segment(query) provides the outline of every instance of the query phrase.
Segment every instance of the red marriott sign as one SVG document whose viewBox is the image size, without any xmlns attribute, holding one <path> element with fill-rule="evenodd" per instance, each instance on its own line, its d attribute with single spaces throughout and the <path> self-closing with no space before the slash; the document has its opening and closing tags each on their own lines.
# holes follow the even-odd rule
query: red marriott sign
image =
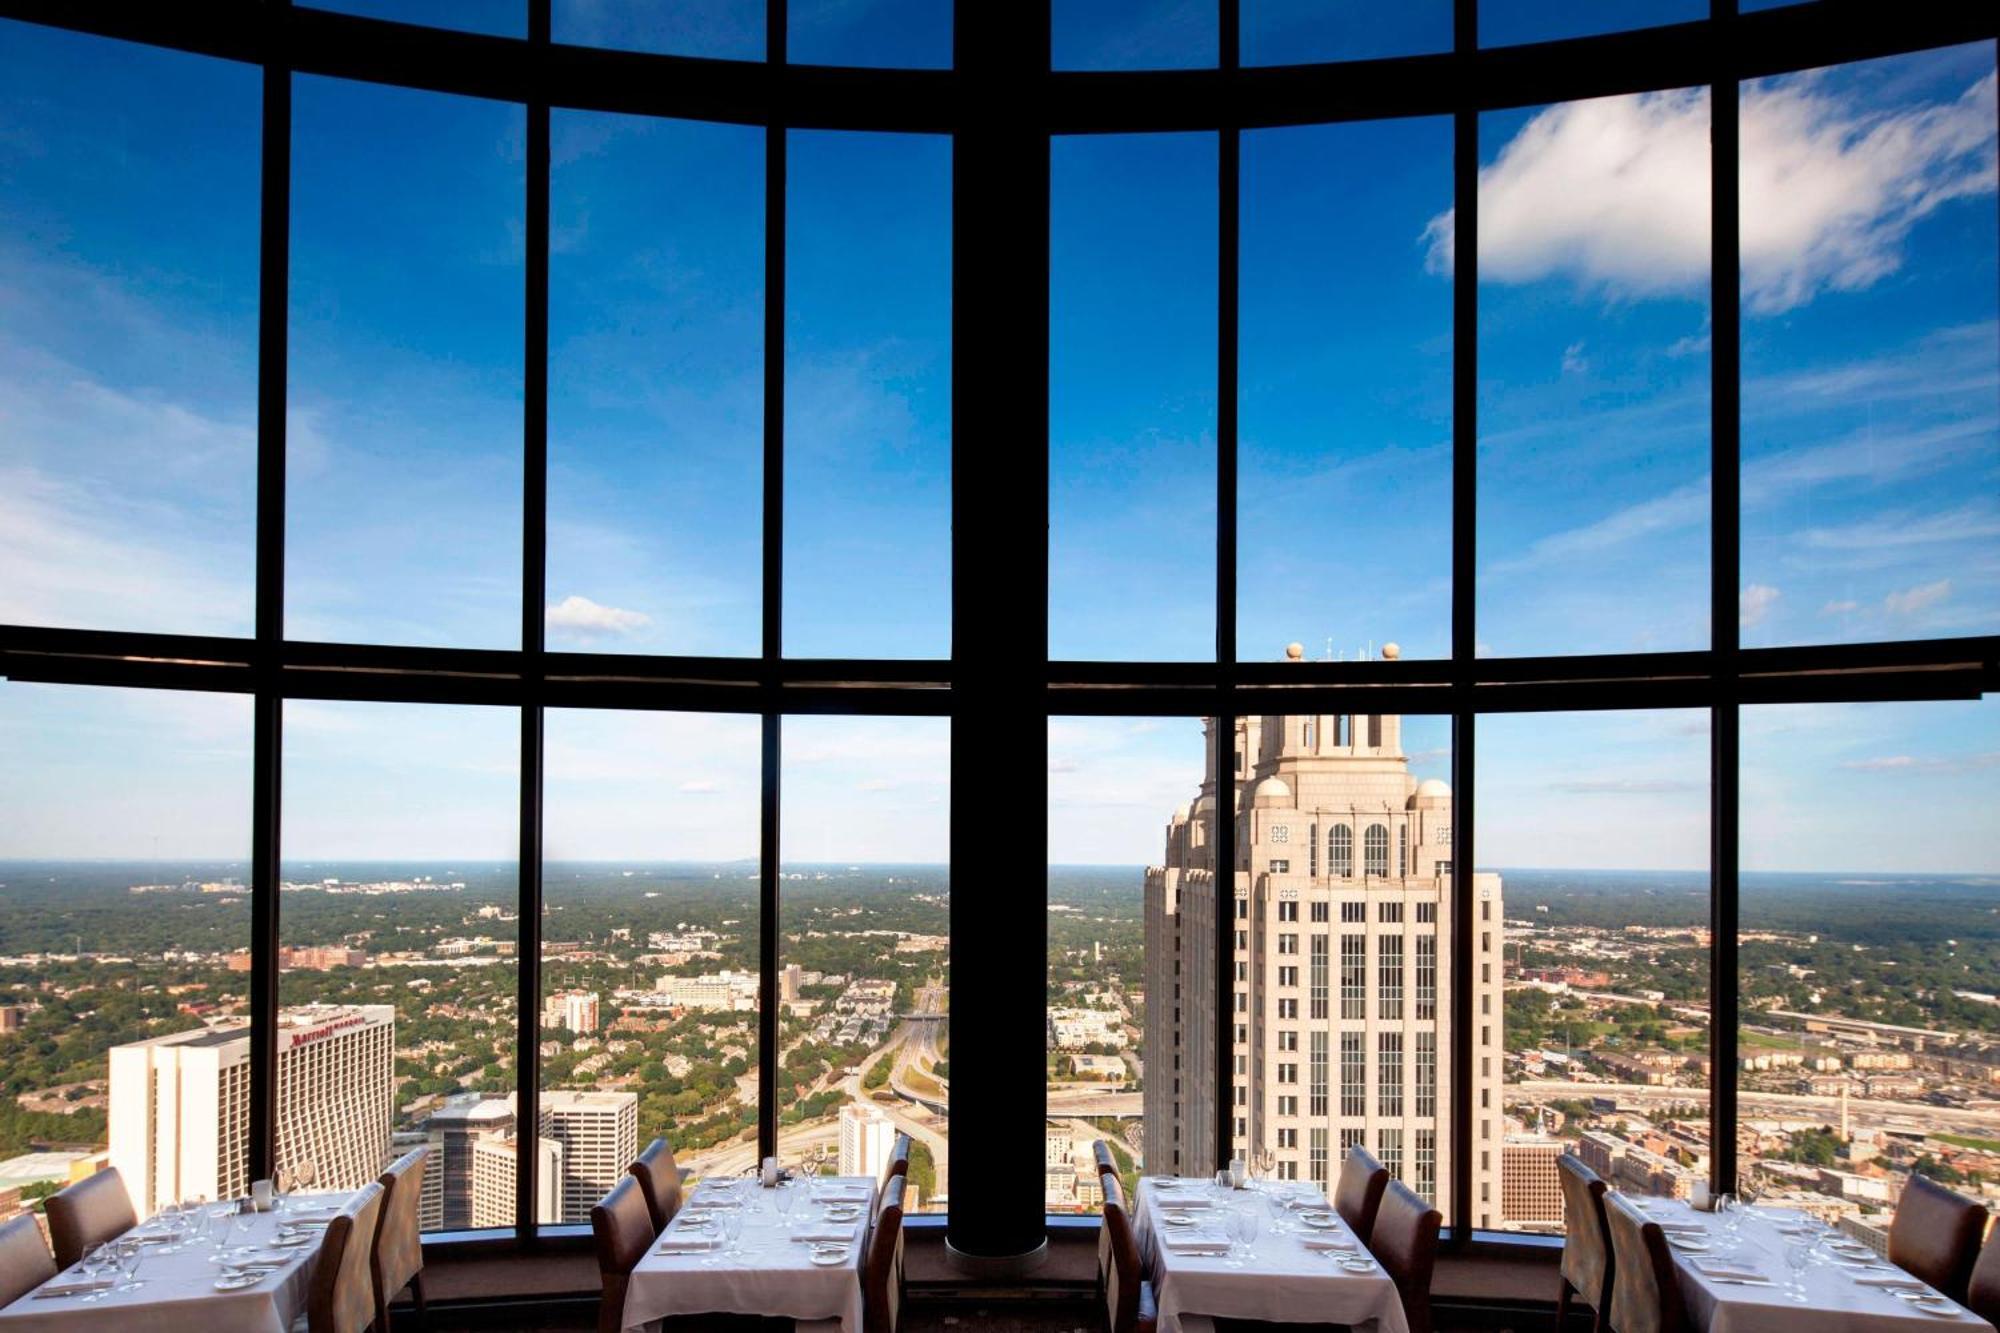
<svg viewBox="0 0 2000 1333">
<path fill-rule="evenodd" d="M 338 1032 L 363 1025 L 367 1020 L 361 1016 L 350 1016 L 345 1018 L 334 1020 L 315 1029 L 293 1035 L 290 1044 L 293 1048 L 323 1039 Z"/>
</svg>

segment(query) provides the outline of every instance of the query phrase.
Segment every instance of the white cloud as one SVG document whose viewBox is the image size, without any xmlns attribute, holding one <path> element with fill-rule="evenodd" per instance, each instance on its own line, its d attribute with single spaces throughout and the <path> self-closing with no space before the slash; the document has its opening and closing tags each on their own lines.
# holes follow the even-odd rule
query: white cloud
<svg viewBox="0 0 2000 1333">
<path fill-rule="evenodd" d="M 1913 615 L 1945 600 L 1951 592 L 1951 580 L 1948 578 L 1891 593 L 1885 598 L 1884 609 L 1892 615 Z"/>
<path fill-rule="evenodd" d="M 2000 766 L 2000 752 L 1988 752 L 1967 756 L 1921 757 L 1904 754 L 1886 755 L 1842 762 L 1841 768 L 1859 772 L 1912 772 L 1928 774 L 1953 775 Z"/>
<path fill-rule="evenodd" d="M 1806 303 L 1822 290 L 1859 290 L 1900 268 L 1904 241 L 1914 224 L 1950 200 L 1995 189 L 1995 77 L 1989 73 L 1954 101 L 1871 111 L 1829 91 L 1822 76 L 1794 76 L 1746 85 L 1742 101 L 1741 249 L 1744 291 L 1754 311 L 1775 313 Z M 1709 111 L 1705 89 L 1666 91 L 1561 104 L 1536 115 L 1480 174 L 1480 277 L 1486 281 L 1521 283 L 1561 274 L 1619 297 L 1703 293 L 1709 278 Z M 1424 231 L 1428 268 L 1448 274 L 1452 267 L 1455 219 L 1449 208 L 1432 219 Z"/>
<path fill-rule="evenodd" d="M 1860 602 L 1850 599 L 1838 599 L 1829 601 L 1821 607 L 1820 614 L 1824 616 L 1848 615 L 1860 609 Z"/>
<path fill-rule="evenodd" d="M 1585 344 L 1581 339 L 1570 344 L 1564 350 L 1560 369 L 1564 375 L 1581 374 L 1589 369 L 1589 360 L 1583 355 Z"/>
<path fill-rule="evenodd" d="M 633 634 L 651 624 L 651 618 L 642 612 L 602 605 L 578 594 L 572 594 L 546 609 L 546 622 L 549 627 L 582 638 L 593 638 L 610 635 L 623 636 Z"/>
<path fill-rule="evenodd" d="M 1754 583 L 1745 587 L 1740 594 L 1739 620 L 1742 627 L 1747 628 L 1762 623 L 1782 594 L 1779 589 L 1769 585 Z"/>
</svg>

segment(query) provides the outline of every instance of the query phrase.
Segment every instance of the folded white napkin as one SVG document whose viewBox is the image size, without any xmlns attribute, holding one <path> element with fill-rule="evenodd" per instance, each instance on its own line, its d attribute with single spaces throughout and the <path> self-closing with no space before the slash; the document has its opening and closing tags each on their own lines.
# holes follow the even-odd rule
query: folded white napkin
<svg viewBox="0 0 2000 1333">
<path fill-rule="evenodd" d="M 1907 1275 L 1888 1273 L 1874 1275 L 1859 1275 L 1854 1278 L 1857 1284 L 1893 1290 L 1928 1291 L 1927 1284 Z"/>
<path fill-rule="evenodd" d="M 811 1227 L 794 1233 L 790 1238 L 796 1242 L 818 1243 L 851 1243 L 855 1238 L 858 1228 L 856 1224 L 848 1224 L 844 1226 L 827 1225 Z"/>
<path fill-rule="evenodd" d="M 697 1193 L 684 1204 L 684 1208 L 692 1210 L 727 1209 L 741 1208 L 742 1204 L 740 1200 L 732 1196 L 714 1195 L 705 1195 Z"/>
<path fill-rule="evenodd" d="M 1306 1250 L 1351 1252 L 1357 1249 L 1356 1243 L 1348 1239 L 1342 1239 L 1329 1236 L 1305 1236 L 1300 1242 Z"/>
<path fill-rule="evenodd" d="M 35 1294 L 35 1299 L 45 1299 L 107 1290 L 113 1285 L 114 1279 L 79 1279 L 70 1281 L 51 1280 L 38 1289 Z"/>
<path fill-rule="evenodd" d="M 1206 1253 L 1224 1253 L 1230 1248 L 1230 1240 L 1217 1232 L 1197 1230 L 1175 1232 L 1165 1235 L 1160 1242 L 1164 1247 L 1174 1252 L 1195 1254 Z"/>
<path fill-rule="evenodd" d="M 821 1202 L 866 1202 L 869 1196 L 869 1189 L 864 1186 L 828 1186 L 812 1191 L 812 1197 Z"/>
<path fill-rule="evenodd" d="M 1744 1280 L 1770 1280 L 1754 1264 L 1718 1258 L 1697 1258 L 1689 1262 L 1697 1271 L 1708 1277 Z"/>
<path fill-rule="evenodd" d="M 716 1248 L 721 1242 L 720 1237 L 698 1234 L 674 1233 L 663 1237 L 655 1252 L 665 1255 L 705 1252 Z"/>
<path fill-rule="evenodd" d="M 1158 1201 L 1163 1209 L 1203 1209 L 1211 1207 L 1213 1201 L 1205 1197 L 1195 1196 L 1182 1197 L 1175 1195 L 1164 1195 Z"/>
</svg>

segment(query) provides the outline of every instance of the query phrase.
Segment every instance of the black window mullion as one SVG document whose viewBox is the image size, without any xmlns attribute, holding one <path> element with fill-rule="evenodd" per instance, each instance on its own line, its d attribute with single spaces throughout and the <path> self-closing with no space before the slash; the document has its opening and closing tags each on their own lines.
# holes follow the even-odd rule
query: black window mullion
<svg viewBox="0 0 2000 1333">
<path fill-rule="evenodd" d="M 1227 695 L 1237 673 L 1238 485 L 1241 129 L 1224 125 L 1218 131 L 1218 196 L 1216 442 L 1217 457 L 1215 607 L 1216 677 Z M 1215 971 L 1216 1167 L 1225 1166 L 1233 1156 L 1236 1081 L 1235 1072 L 1235 828 L 1234 708 L 1217 718 L 1215 744 L 1217 833 L 1215 855 L 1216 967 Z M 1240 0 L 1220 0 L 1221 68 L 1226 72 L 1240 68 Z"/>
<path fill-rule="evenodd" d="M 287 378 L 292 82 L 285 51 L 267 35 L 261 106 L 256 519 L 256 565 L 251 838 L 251 908 L 249 1171 L 251 1179 L 271 1178 L 276 1167 L 279 902 L 281 843 L 282 701 L 278 671 L 284 633 Z M 283 13 L 276 9 L 267 22 L 275 27 Z"/>
<path fill-rule="evenodd" d="M 537 1229 L 536 1201 L 546 1188 L 540 1178 L 540 1001 L 542 972 L 544 724 L 541 684 L 544 674 L 547 526 L 550 172 L 551 109 L 541 82 L 542 63 L 538 58 L 526 113 L 523 473 L 521 647 L 524 661 L 519 725 L 517 911 L 516 1232 L 531 1240 Z M 540 55 L 549 42 L 551 0 L 529 0 L 529 39 Z"/>
<path fill-rule="evenodd" d="M 762 576 L 762 639 L 763 681 L 770 710 L 762 714 L 759 883 L 758 1082 L 757 1131 L 760 1158 L 777 1155 L 778 965 L 782 717 L 774 710 L 783 657 L 784 447 L 785 377 L 784 332 L 786 297 L 788 134 L 783 110 L 775 109 L 765 134 L 764 220 Z M 788 0 L 766 0 L 766 65 L 780 72 L 788 60 Z"/>
<path fill-rule="evenodd" d="M 1451 1223 L 1452 1244 L 1462 1244 L 1471 1236 L 1473 1220 L 1473 1033 L 1472 997 L 1474 912 L 1472 898 L 1475 803 L 1475 716 L 1472 710 L 1472 684 L 1476 675 L 1477 336 L 1479 111 L 1470 102 L 1454 112 L 1453 400 L 1451 646 L 1454 707 L 1452 722 L 1452 870 L 1449 909 L 1451 949 L 1448 963 L 1451 991 L 1449 1043 L 1450 1097 L 1439 1102 L 1450 1116 L 1449 1135 L 1453 1165 L 1449 1198 L 1437 1200 Z M 1469 70 L 1478 46 L 1478 0 L 1454 0 L 1454 49 L 1459 68 Z M 1460 86 L 1470 95 L 1472 81 L 1464 79 Z"/>
<path fill-rule="evenodd" d="M 1710 927 L 1710 1185 L 1717 1190 L 1734 1190 L 1737 1171 L 1738 1055 L 1740 984 L 1738 965 L 1740 714 L 1738 684 L 1739 658 L 1741 345 L 1740 292 L 1740 108 L 1735 41 L 1736 0 L 1710 0 L 1718 69 L 1710 92 L 1711 192 L 1711 639 L 1716 699 L 1710 718 Z"/>
</svg>

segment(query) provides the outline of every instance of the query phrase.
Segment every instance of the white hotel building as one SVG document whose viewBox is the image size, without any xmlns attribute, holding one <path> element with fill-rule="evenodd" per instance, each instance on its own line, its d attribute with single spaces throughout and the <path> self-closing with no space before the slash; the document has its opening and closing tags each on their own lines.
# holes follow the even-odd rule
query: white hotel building
<svg viewBox="0 0 2000 1333">
<path fill-rule="evenodd" d="M 109 1053 L 109 1163 L 121 1171 L 142 1218 L 167 1203 L 193 1197 L 224 1198 L 248 1193 L 250 1038 L 248 1025 L 238 1024 L 167 1035 L 113 1047 Z M 376 1178 L 389 1156 L 394 1078 L 395 1023 L 392 1005 L 311 1005 L 280 1011 L 278 1036 L 278 1162 L 313 1162 L 316 1186 L 356 1187 Z"/>
</svg>

